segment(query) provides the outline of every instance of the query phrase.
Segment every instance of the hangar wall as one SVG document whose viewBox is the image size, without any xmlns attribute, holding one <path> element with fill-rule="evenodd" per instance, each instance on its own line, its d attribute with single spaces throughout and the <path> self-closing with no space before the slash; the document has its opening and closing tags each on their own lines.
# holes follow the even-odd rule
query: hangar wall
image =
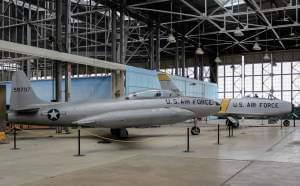
<svg viewBox="0 0 300 186">
<path fill-rule="evenodd" d="M 138 91 L 142 91 L 150 88 L 155 89 L 160 89 L 160 85 L 159 81 L 157 77 L 157 72 L 154 70 L 148 70 L 146 69 L 129 66 L 126 66 L 125 88 L 125 92 L 126 94 Z"/>
<path fill-rule="evenodd" d="M 72 87 L 71 92 L 71 101 L 77 101 L 90 99 L 111 98 L 112 96 L 112 81 L 111 76 L 97 76 L 95 77 L 89 77 L 73 78 L 71 83 Z M 133 92 L 145 90 L 152 88 L 153 89 L 160 89 L 160 84 L 157 75 L 156 71 L 128 66 L 126 67 L 125 88 L 126 94 Z M 218 89 L 216 84 L 182 77 L 178 76 L 172 76 L 174 82 L 182 92 L 185 95 L 190 96 L 194 96 L 212 98 L 217 98 L 218 94 Z M 32 86 L 38 97 L 44 100 L 49 101 L 53 99 L 53 80 L 31 80 Z M 6 85 L 6 99 L 8 105 L 10 102 L 11 81 L 5 81 L 0 83 L 0 85 Z M 62 96 L 64 99 L 64 90 L 62 90 Z M 64 81 L 62 81 L 62 87 L 64 87 Z"/>
<path fill-rule="evenodd" d="M 79 78 L 72 78 L 72 82 L 71 101 L 77 101 L 90 99 L 105 98 L 111 98 L 112 93 L 111 82 L 111 76 L 103 76 L 99 77 Z M 51 101 L 53 98 L 53 81 L 51 80 L 32 80 L 31 82 L 33 88 L 37 95 L 37 96 L 46 101 Z M 6 86 L 6 100 L 9 105 L 10 101 L 11 83 L 11 82 L 7 81 L 5 82 L 1 82 L 1 84 L 5 84 Z M 64 90 L 62 90 L 63 95 L 62 96 L 64 99 Z M 62 84 L 64 88 L 64 81 L 62 81 Z"/>
<path fill-rule="evenodd" d="M 126 90 L 126 94 L 137 91 L 141 90 L 150 89 L 148 88 L 160 89 L 160 85 L 158 80 L 157 78 L 157 74 L 155 70 L 147 70 L 145 69 L 128 66 L 126 66 L 126 80 L 125 84 Z M 212 98 L 218 98 L 218 89 L 217 84 L 208 82 L 201 81 L 193 79 L 186 78 L 179 76 L 172 76 L 173 81 L 176 85 L 184 95 L 189 96 L 201 97 Z"/>
<path fill-rule="evenodd" d="M 215 99 L 218 98 L 218 88 L 217 84 L 213 83 L 206 82 L 193 79 L 190 79 L 179 76 L 172 76 L 173 79 L 178 88 L 181 90 L 184 95 L 189 96 L 202 97 L 211 98 Z"/>
</svg>

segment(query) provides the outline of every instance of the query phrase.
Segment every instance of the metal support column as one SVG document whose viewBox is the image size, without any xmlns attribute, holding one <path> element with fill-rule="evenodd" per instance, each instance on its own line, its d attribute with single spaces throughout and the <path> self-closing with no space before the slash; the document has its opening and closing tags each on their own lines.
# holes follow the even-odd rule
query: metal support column
<svg viewBox="0 0 300 186">
<path fill-rule="evenodd" d="M 27 30 L 26 32 L 27 34 L 27 45 L 31 46 L 31 26 L 28 22 L 26 26 Z M 28 78 L 29 79 L 30 79 L 32 75 L 31 72 L 31 60 L 33 59 L 28 59 L 30 60 L 27 60 L 26 74 Z M 31 3 L 29 3 L 28 12 L 28 20 L 31 21 Z"/>
<path fill-rule="evenodd" d="M 71 13 L 71 1 L 69 0 L 65 0 L 66 4 L 65 2 L 65 29 L 66 27 L 65 35 L 66 51 L 67 53 L 71 53 L 71 40 L 70 36 L 71 32 L 71 26 L 70 22 L 71 18 L 70 11 Z M 71 64 L 69 63 L 65 63 L 65 100 L 66 102 L 70 101 L 71 91 Z"/>
<path fill-rule="evenodd" d="M 56 50 L 58 51 L 62 51 L 62 1 L 60 0 L 56 0 Z M 61 91 L 61 85 L 62 73 L 62 69 L 61 62 L 57 61 L 55 67 L 55 100 L 58 102 L 62 100 Z"/>
<path fill-rule="evenodd" d="M 112 9 L 112 19 L 111 23 L 112 31 L 111 38 L 112 36 L 112 60 L 113 62 L 117 62 L 117 50 L 116 35 L 116 19 L 117 19 L 116 15 L 117 17 L 116 13 L 116 9 Z"/>
<path fill-rule="evenodd" d="M 125 19 L 124 21 L 125 14 L 125 10 L 126 0 L 121 0 L 121 5 L 122 3 L 121 7 L 122 6 L 120 10 L 120 63 L 123 64 L 125 63 L 126 54 L 125 43 Z"/>
<path fill-rule="evenodd" d="M 155 52 L 154 48 L 155 50 L 154 37 L 154 32 L 153 25 L 151 22 L 150 29 L 150 42 L 149 47 L 150 45 L 150 69 L 153 70 L 154 68 L 154 60 Z"/>
<path fill-rule="evenodd" d="M 202 54 L 200 58 L 199 56 L 199 74 L 198 72 L 199 76 L 199 80 L 203 81 L 203 71 L 204 63 L 203 65 L 204 58 Z"/>
<path fill-rule="evenodd" d="M 216 83 L 217 83 L 218 68 L 218 65 L 214 62 L 214 58 L 210 58 L 210 65 L 211 63 L 210 68 L 210 78 L 211 82 Z"/>
<path fill-rule="evenodd" d="M 177 40 L 176 44 L 176 48 L 175 63 L 175 75 L 177 75 L 178 77 L 179 73 L 179 40 L 177 36 L 176 40 Z"/>
<path fill-rule="evenodd" d="M 185 39 L 183 35 L 182 40 L 182 60 L 181 58 L 182 62 L 181 60 L 182 64 L 182 75 L 181 73 L 182 77 L 184 77 L 186 76 L 185 72 L 186 70 L 186 66 L 185 51 Z"/>
<path fill-rule="evenodd" d="M 156 62 L 155 69 L 158 71 L 160 71 L 160 24 L 161 23 L 157 22 L 156 27 Z"/>
<path fill-rule="evenodd" d="M 194 79 L 198 80 L 196 79 L 198 79 L 198 65 L 200 56 L 195 55 L 194 62 Z"/>
</svg>

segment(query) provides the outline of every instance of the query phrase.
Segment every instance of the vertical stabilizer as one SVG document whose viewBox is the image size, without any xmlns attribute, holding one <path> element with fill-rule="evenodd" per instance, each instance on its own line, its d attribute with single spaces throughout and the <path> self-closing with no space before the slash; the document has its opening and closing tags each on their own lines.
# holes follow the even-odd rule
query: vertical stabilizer
<svg viewBox="0 0 300 186">
<path fill-rule="evenodd" d="M 14 110 L 18 111 L 19 110 L 24 110 L 33 108 L 33 105 L 36 105 L 46 103 L 46 102 L 39 99 L 34 92 L 31 86 L 30 82 L 23 71 L 16 71 L 13 76 L 12 79 L 11 93 L 10 104 L 10 110 Z"/>
<path fill-rule="evenodd" d="M 165 90 L 169 90 L 177 94 L 178 95 L 182 95 L 182 94 L 178 88 L 174 83 L 171 77 L 166 73 L 162 72 L 158 72 L 158 76 L 161 87 L 161 89 Z"/>
</svg>

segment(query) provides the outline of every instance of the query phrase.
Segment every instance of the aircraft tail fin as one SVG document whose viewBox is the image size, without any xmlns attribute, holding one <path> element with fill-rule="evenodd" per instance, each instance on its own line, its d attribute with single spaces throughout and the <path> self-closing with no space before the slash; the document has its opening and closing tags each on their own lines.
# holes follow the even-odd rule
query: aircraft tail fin
<svg viewBox="0 0 300 186">
<path fill-rule="evenodd" d="M 31 86 L 30 82 L 23 71 L 16 71 L 13 76 L 12 79 L 11 91 L 10 106 L 10 110 L 19 111 L 32 110 L 37 109 L 36 105 L 47 103 L 47 102 L 40 100 L 36 95 Z"/>
<path fill-rule="evenodd" d="M 175 93 L 179 96 L 183 94 L 181 92 L 178 88 L 174 83 L 171 77 L 166 73 L 162 72 L 158 72 L 158 76 L 161 87 L 161 89 L 165 90 L 169 90 Z"/>
</svg>

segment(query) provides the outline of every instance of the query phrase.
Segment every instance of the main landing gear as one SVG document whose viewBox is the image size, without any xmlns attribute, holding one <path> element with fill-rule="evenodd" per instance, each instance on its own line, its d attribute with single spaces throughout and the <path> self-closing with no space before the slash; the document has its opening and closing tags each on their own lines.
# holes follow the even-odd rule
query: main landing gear
<svg viewBox="0 0 300 186">
<path fill-rule="evenodd" d="M 112 135 L 117 137 L 118 138 L 128 138 L 128 132 L 126 128 L 120 128 L 118 129 L 111 129 L 111 133 Z"/>
<path fill-rule="evenodd" d="M 200 129 L 197 124 L 198 123 L 198 119 L 196 117 L 194 120 L 194 125 L 191 129 L 191 134 L 194 135 L 199 135 L 200 133 Z"/>
<path fill-rule="evenodd" d="M 235 123 L 228 119 L 226 119 L 226 126 L 229 126 L 227 127 L 232 126 L 234 127 L 232 128 L 239 128 L 239 122 L 238 121 L 236 122 Z"/>
</svg>

